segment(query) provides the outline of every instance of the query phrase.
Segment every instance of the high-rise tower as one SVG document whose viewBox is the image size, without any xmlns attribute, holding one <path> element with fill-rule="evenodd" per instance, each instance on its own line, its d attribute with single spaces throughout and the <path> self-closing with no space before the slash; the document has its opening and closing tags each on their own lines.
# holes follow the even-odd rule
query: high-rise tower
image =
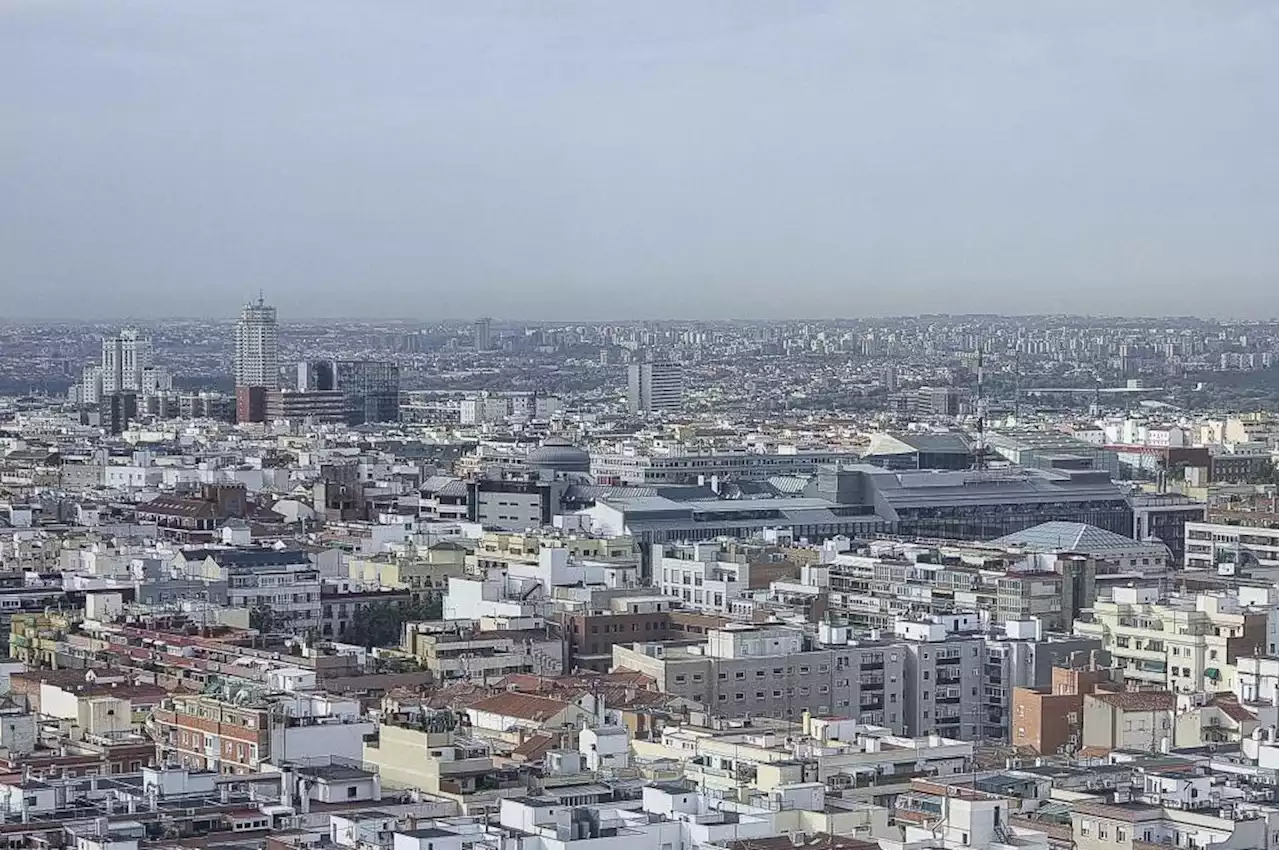
<svg viewBox="0 0 1280 850">
<path fill-rule="evenodd" d="M 276 309 L 266 305 L 261 295 L 257 302 L 245 305 L 235 329 L 235 346 L 233 370 L 237 400 L 237 420 L 243 422 L 256 422 L 265 420 L 265 391 L 279 388 L 278 333 Z"/>
<path fill-rule="evenodd" d="M 125 390 L 142 391 L 144 371 L 153 367 L 152 340 L 135 329 L 123 329 L 117 336 L 102 338 L 102 392 L 109 393 Z"/>
<path fill-rule="evenodd" d="M 247 304 L 242 310 L 235 332 L 235 342 L 234 377 L 236 386 L 263 387 L 274 389 L 279 387 L 278 336 L 276 309 L 266 305 L 261 295 L 256 303 Z"/>
<path fill-rule="evenodd" d="M 684 387 L 682 365 L 672 362 L 643 362 L 630 365 L 628 379 L 628 406 L 631 413 L 676 412 L 682 407 Z"/>
<path fill-rule="evenodd" d="M 473 328 L 473 337 L 474 349 L 479 352 L 492 350 L 491 319 L 487 318 L 482 318 L 475 321 Z"/>
</svg>

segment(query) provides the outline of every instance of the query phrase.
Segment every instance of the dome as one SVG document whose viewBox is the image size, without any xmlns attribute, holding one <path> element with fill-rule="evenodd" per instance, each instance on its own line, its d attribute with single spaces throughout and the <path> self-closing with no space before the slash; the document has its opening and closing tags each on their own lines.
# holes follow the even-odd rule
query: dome
<svg viewBox="0 0 1280 850">
<path fill-rule="evenodd" d="M 530 452 L 525 461 L 526 466 L 536 468 L 552 470 L 558 472 L 590 472 L 590 458 L 588 453 L 578 448 L 565 439 L 553 437 L 544 441 L 540 447 Z"/>
</svg>

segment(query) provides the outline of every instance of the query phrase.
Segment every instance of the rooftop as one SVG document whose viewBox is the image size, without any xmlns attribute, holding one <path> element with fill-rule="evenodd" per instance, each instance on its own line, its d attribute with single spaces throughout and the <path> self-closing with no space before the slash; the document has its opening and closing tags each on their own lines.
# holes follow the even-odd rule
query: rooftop
<svg viewBox="0 0 1280 850">
<path fill-rule="evenodd" d="M 515 692 L 492 696 L 471 704 L 470 709 L 502 716 L 537 721 L 545 721 L 568 708 L 569 704 L 558 700 Z"/>
<path fill-rule="evenodd" d="M 1124 711 L 1147 711 L 1174 710 L 1176 703 L 1175 695 L 1166 691 L 1152 691 L 1150 692 L 1118 692 L 1114 693 L 1098 692 L 1085 696 L 1086 700 L 1092 698 Z"/>
<path fill-rule="evenodd" d="M 1050 521 L 989 541 L 995 545 L 1006 547 L 1020 547 L 1045 552 L 1066 551 L 1101 553 L 1116 551 L 1127 551 L 1143 544 L 1133 539 L 1089 524 L 1058 521 Z"/>
</svg>

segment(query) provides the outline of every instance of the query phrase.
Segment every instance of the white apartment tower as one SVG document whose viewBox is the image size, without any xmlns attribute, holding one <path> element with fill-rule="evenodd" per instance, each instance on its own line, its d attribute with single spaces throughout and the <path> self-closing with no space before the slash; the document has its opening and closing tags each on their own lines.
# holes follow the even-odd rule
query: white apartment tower
<svg viewBox="0 0 1280 850">
<path fill-rule="evenodd" d="M 78 401 L 88 404 L 98 405 L 102 397 L 104 380 L 102 365 L 85 366 L 82 380 L 79 386 Z"/>
<path fill-rule="evenodd" d="M 682 366 L 678 363 L 664 362 L 646 362 L 629 365 L 628 402 L 631 413 L 650 413 L 660 411 L 676 411 L 682 407 L 684 387 Z"/>
<path fill-rule="evenodd" d="M 150 338 L 141 334 L 137 329 L 123 329 L 116 337 L 104 337 L 102 344 L 102 393 L 108 393 L 124 390 L 142 391 L 144 371 L 153 367 L 152 344 Z"/>
<path fill-rule="evenodd" d="M 270 389 L 279 389 L 278 336 L 276 309 L 266 305 L 261 295 L 256 302 L 245 305 L 235 329 L 235 348 L 233 372 L 236 387 L 264 387 Z"/>
</svg>

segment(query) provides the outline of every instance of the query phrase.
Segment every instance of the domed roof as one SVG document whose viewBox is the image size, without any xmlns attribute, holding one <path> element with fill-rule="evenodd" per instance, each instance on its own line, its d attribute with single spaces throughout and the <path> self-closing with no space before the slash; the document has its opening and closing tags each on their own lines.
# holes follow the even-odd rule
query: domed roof
<svg viewBox="0 0 1280 850">
<path fill-rule="evenodd" d="M 590 472 L 590 458 L 588 453 L 578 448 L 564 438 L 552 437 L 545 440 L 540 447 L 530 452 L 526 459 L 526 466 L 564 472 Z"/>
</svg>

